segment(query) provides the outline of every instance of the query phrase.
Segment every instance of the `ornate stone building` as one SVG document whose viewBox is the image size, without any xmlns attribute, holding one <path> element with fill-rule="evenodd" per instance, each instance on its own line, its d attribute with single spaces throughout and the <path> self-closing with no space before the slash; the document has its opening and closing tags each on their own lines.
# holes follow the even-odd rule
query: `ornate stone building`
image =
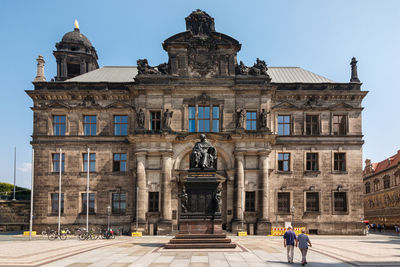
<svg viewBox="0 0 400 267">
<path fill-rule="evenodd" d="M 223 181 L 221 210 L 223 226 L 228 231 L 237 232 L 243 228 L 252 233 L 267 234 L 272 226 L 283 226 L 291 221 L 294 226 L 306 226 L 310 231 L 322 234 L 345 233 L 361 233 L 360 219 L 363 215 L 362 150 L 362 100 L 367 92 L 361 90 L 361 84 L 357 76 L 356 59 L 351 60 L 352 73 L 350 83 L 335 82 L 298 67 L 268 67 L 264 61 L 257 59 L 253 66 L 245 66 L 236 56 L 242 45 L 234 38 L 215 31 L 214 19 L 204 12 L 197 9 L 186 18 L 186 30 L 165 40 L 163 46 L 169 57 L 169 61 L 152 68 L 146 59 L 138 60 L 138 67 L 98 67 L 96 51 L 87 38 L 76 29 L 65 35 L 54 53 L 58 63 L 56 81 L 46 81 L 43 74 L 44 59 L 38 58 L 38 74 L 34 82 L 34 89 L 26 92 L 32 98 L 34 119 L 32 145 L 35 150 L 34 225 L 38 228 L 57 223 L 58 201 L 58 173 L 60 166 L 59 148 L 62 148 L 62 225 L 85 225 L 86 213 L 86 182 L 88 163 L 90 173 L 89 218 L 91 226 L 107 223 L 107 206 L 112 206 L 111 225 L 134 229 L 138 222 L 139 228 L 149 234 L 166 234 L 179 228 L 181 182 L 188 174 L 190 154 L 201 133 L 205 133 L 208 140 L 216 149 L 218 155 L 217 166 L 218 179 Z"/>
<path fill-rule="evenodd" d="M 396 154 L 378 163 L 372 163 L 368 158 L 365 162 L 365 168 L 363 173 L 364 187 L 364 205 L 365 219 L 372 223 L 379 224 L 377 223 L 384 224 L 388 227 L 392 227 L 397 224 L 400 225 L 400 150 L 398 150 Z"/>
</svg>

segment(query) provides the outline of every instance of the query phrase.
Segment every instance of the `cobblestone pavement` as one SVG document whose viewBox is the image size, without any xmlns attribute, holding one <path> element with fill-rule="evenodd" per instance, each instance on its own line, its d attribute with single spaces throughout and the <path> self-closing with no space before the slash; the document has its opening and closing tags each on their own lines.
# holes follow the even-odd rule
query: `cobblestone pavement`
<svg viewBox="0 0 400 267">
<path fill-rule="evenodd" d="M 226 249 L 198 250 L 165 250 L 162 245 L 172 238 L 168 236 L 120 237 L 114 240 L 80 241 L 74 238 L 63 241 L 58 240 L 50 241 L 36 238 L 32 242 L 22 238 L 4 238 L 0 237 L 0 260 L 0 266 L 68 266 L 73 267 L 96 266 L 109 266 L 162 267 L 166 266 L 175 267 L 203 267 L 207 266 L 226 267 L 291 266 L 300 265 L 301 257 L 299 250 L 295 248 L 295 257 L 293 265 L 287 263 L 286 256 L 281 237 L 250 236 L 246 237 L 231 237 L 233 241 L 238 244 L 238 248 L 231 250 Z M 349 266 L 400 266 L 400 238 L 395 236 L 372 234 L 368 236 L 310 236 L 313 245 L 308 254 L 308 266 L 326 266 L 330 267 Z"/>
</svg>

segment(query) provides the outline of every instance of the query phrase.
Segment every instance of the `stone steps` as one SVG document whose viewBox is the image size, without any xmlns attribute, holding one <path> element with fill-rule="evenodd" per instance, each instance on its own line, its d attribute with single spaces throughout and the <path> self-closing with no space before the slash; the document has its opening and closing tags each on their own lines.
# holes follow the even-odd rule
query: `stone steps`
<svg viewBox="0 0 400 267">
<path fill-rule="evenodd" d="M 231 242 L 232 239 L 226 238 L 226 234 L 185 234 L 179 233 L 165 245 L 165 249 L 202 249 L 225 248 L 235 248 L 236 244 Z"/>
<path fill-rule="evenodd" d="M 226 238 L 226 234 L 182 234 L 181 232 L 174 237 L 177 239 L 196 239 L 213 238 Z"/>
<path fill-rule="evenodd" d="M 191 243 L 189 244 L 198 243 L 231 243 L 231 239 L 225 238 L 216 238 L 198 239 L 178 239 L 174 238 L 170 240 L 169 243 L 174 244 L 178 244 Z"/>
<path fill-rule="evenodd" d="M 165 246 L 166 249 L 207 249 L 226 248 L 236 248 L 236 244 L 234 243 L 196 243 L 198 244 L 193 243 L 179 244 L 174 244 L 169 243 L 165 244 Z"/>
</svg>

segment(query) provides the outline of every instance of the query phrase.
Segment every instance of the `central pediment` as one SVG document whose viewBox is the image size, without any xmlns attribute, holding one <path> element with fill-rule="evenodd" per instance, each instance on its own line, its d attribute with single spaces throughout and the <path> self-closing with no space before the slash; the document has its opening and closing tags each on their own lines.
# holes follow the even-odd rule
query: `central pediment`
<svg viewBox="0 0 400 267">
<path fill-rule="evenodd" d="M 197 77 L 234 76 L 235 74 L 236 55 L 242 46 L 238 41 L 231 37 L 215 31 L 214 19 L 205 12 L 200 10 L 196 10 L 186 17 L 186 31 L 172 36 L 164 41 L 163 48 L 168 52 L 169 58 L 170 71 L 172 75 L 182 76 Z"/>
<path fill-rule="evenodd" d="M 236 78 L 240 80 L 258 80 L 256 82 L 267 83 L 271 80 L 267 72 L 267 65 L 263 60 L 257 59 L 256 63 L 251 67 L 247 67 L 241 61 L 238 65 L 237 58 L 237 53 L 241 48 L 241 44 L 235 39 L 227 35 L 215 31 L 214 19 L 204 11 L 198 10 L 192 12 L 189 16 L 185 18 L 186 24 L 186 31 L 174 35 L 166 39 L 163 44 L 163 48 L 167 51 L 169 59 L 167 63 L 160 64 L 153 67 L 149 65 L 147 59 L 140 59 L 137 61 L 138 65 L 138 77 L 135 78 L 137 82 L 142 82 L 147 79 L 153 79 L 157 76 L 164 78 L 176 77 L 202 80 L 210 78 Z"/>
</svg>

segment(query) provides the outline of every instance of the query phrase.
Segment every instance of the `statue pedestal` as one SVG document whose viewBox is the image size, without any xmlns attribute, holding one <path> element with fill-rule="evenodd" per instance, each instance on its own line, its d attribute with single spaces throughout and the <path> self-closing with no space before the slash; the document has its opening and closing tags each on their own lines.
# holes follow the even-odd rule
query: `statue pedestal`
<svg viewBox="0 0 400 267">
<path fill-rule="evenodd" d="M 220 201 L 218 201 L 219 188 L 221 181 L 216 175 L 215 171 L 189 171 L 187 179 L 183 182 L 187 196 L 187 203 L 183 203 L 179 221 L 179 234 L 174 237 L 169 243 L 164 246 L 168 249 L 176 249 L 180 248 L 184 249 L 193 248 L 235 248 L 237 245 L 231 242 L 222 231 L 222 221 L 220 209 Z"/>
</svg>

